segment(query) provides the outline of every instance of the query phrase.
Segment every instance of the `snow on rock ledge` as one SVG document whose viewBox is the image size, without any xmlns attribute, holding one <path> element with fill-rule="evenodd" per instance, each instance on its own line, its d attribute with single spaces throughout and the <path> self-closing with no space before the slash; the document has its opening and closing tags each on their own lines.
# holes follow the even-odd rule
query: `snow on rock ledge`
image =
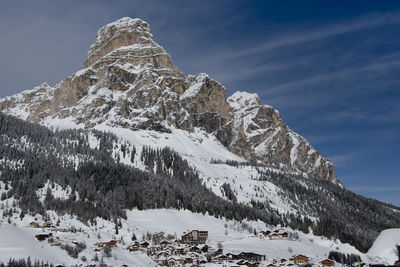
<svg viewBox="0 0 400 267">
<path fill-rule="evenodd" d="M 227 100 L 234 111 L 238 111 L 247 108 L 261 105 L 261 103 L 260 99 L 258 95 L 254 93 L 250 93 L 237 91 L 231 96 L 227 99 Z"/>
</svg>

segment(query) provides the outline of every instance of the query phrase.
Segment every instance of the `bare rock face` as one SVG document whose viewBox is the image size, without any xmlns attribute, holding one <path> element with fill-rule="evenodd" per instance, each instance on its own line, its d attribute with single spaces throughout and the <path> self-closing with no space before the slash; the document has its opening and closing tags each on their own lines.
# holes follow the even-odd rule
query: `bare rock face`
<svg viewBox="0 0 400 267">
<path fill-rule="evenodd" d="M 195 127 L 201 127 L 205 128 L 207 132 L 212 132 L 216 131 L 232 120 L 232 116 L 229 105 L 226 101 L 226 89 L 220 84 L 213 79 L 209 78 L 207 74 L 202 73 L 197 78 L 189 77 L 190 86 L 180 98 L 182 104 L 191 116 L 191 125 Z"/>
<path fill-rule="evenodd" d="M 123 18 L 101 28 L 96 35 L 95 42 L 90 48 L 82 69 L 53 87 L 43 84 L 31 90 L 0 100 L 1 111 L 35 123 L 40 123 L 50 120 L 65 119 L 88 128 L 104 123 L 108 125 L 129 128 L 135 130 L 143 129 L 166 132 L 176 128 L 192 131 L 196 128 L 201 128 L 208 133 L 216 136 L 218 140 L 232 152 L 251 161 L 263 162 L 273 167 L 287 171 L 298 171 L 317 178 L 337 182 L 333 165 L 316 150 L 302 137 L 290 130 L 284 123 L 277 110 L 267 105 L 262 105 L 258 95 L 242 92 L 238 92 L 226 99 L 226 90 L 222 85 L 205 74 L 186 77 L 178 68 L 174 67 L 170 56 L 163 48 L 153 41 L 149 24 L 139 19 Z"/>
<path fill-rule="evenodd" d="M 244 92 L 237 92 L 228 98 L 228 102 L 231 106 L 234 114 L 234 125 L 233 130 L 235 138 L 229 145 L 230 149 L 235 153 L 253 161 L 260 161 L 277 168 L 289 171 L 292 170 L 299 170 L 312 176 L 317 177 L 322 177 L 335 183 L 336 177 L 333 164 L 325 158 L 307 142 L 304 138 L 290 130 L 283 121 L 278 111 L 270 106 L 262 105 L 259 97 L 255 94 L 251 94 Z"/>
<path fill-rule="evenodd" d="M 90 48 L 87 59 L 83 65 L 83 68 L 86 68 L 94 64 L 93 63 L 102 58 L 110 52 L 124 46 L 128 46 L 136 44 L 144 45 L 152 39 L 152 35 L 150 33 L 150 26 L 145 22 L 139 19 L 133 19 L 125 17 L 115 22 L 109 24 L 101 28 L 98 32 L 96 36 L 95 42 Z"/>
</svg>

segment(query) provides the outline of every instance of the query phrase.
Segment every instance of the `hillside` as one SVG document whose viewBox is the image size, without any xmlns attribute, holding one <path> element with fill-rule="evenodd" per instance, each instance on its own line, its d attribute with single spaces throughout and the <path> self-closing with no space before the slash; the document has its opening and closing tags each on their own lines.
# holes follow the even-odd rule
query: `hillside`
<svg viewBox="0 0 400 267">
<path fill-rule="evenodd" d="M 146 145 L 154 142 L 134 142 L 138 136 L 132 135 L 130 140 L 98 131 L 78 130 L 63 130 L 53 131 L 45 127 L 25 122 L 7 115 L 0 115 L 1 150 L 2 154 L 1 180 L 8 183 L 12 189 L 1 197 L 5 199 L 13 197 L 24 214 L 39 214 L 46 216 L 46 210 L 53 210 L 60 214 L 73 214 L 84 223 L 92 222 L 97 217 L 116 222 L 120 219 L 126 219 L 126 209 L 182 208 L 219 217 L 238 220 L 260 220 L 271 226 L 284 225 L 307 233 L 311 230 L 318 235 L 339 239 L 355 246 L 362 251 L 366 251 L 381 230 L 394 227 L 400 223 L 398 208 L 359 196 L 327 181 L 312 180 L 299 175 L 281 172 L 262 165 L 253 165 L 233 160 L 226 149 L 225 153 L 203 155 L 197 151 L 207 151 L 207 143 L 183 138 L 178 135 L 177 137 L 188 151 L 192 151 L 198 156 L 182 152 L 183 156 L 167 147 L 163 149 Z M 62 198 L 57 198 L 43 188 L 49 182 L 58 184 L 64 190 L 68 189 L 70 194 Z M 206 165 L 204 156 L 208 156 Z M 212 172 L 214 176 L 206 176 Z"/>
</svg>

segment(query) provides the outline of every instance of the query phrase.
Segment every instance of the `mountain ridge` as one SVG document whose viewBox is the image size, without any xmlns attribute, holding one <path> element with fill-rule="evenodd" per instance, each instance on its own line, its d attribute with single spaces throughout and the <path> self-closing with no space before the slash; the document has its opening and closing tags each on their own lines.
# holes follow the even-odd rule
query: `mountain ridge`
<svg viewBox="0 0 400 267">
<path fill-rule="evenodd" d="M 333 164 L 327 159 L 305 139 L 292 131 L 283 121 L 278 111 L 271 106 L 262 105 L 258 95 L 238 92 L 227 98 L 225 86 L 203 73 L 196 76 L 186 76 L 173 65 L 170 55 L 159 45 L 153 41 L 149 24 L 142 20 L 125 17 L 100 28 L 94 42 L 90 48 L 82 69 L 53 87 L 44 83 L 30 91 L 0 100 L 0 111 L 36 123 L 43 123 L 50 120 L 69 118 L 76 125 L 82 125 L 86 128 L 91 128 L 102 123 L 112 126 L 119 126 L 135 130 L 143 129 L 170 133 L 172 128 L 182 129 L 191 132 L 196 128 L 200 128 L 213 135 L 226 147 L 235 154 L 253 162 L 260 162 L 284 171 L 298 171 L 310 177 L 329 181 L 340 184 L 336 176 Z"/>
</svg>

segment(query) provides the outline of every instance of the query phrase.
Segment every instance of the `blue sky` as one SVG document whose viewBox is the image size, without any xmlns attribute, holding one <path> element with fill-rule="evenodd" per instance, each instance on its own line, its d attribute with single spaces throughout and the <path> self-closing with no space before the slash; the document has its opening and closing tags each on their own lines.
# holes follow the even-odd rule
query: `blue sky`
<svg viewBox="0 0 400 267">
<path fill-rule="evenodd" d="M 96 33 L 101 26 L 124 16 L 138 17 L 150 23 L 155 40 L 171 54 L 175 65 L 186 74 L 205 72 L 226 86 L 228 95 L 239 90 L 259 93 L 263 103 L 276 107 L 289 126 L 307 139 L 318 149 L 335 163 L 337 175 L 346 187 L 358 193 L 400 206 L 399 148 L 400 136 L 400 1 L 168 1 L 22 1 L 3 1 L 0 7 L 0 79 L 1 83 L 0 98 L 32 87 L 45 81 L 53 85 L 80 69 Z"/>
</svg>

